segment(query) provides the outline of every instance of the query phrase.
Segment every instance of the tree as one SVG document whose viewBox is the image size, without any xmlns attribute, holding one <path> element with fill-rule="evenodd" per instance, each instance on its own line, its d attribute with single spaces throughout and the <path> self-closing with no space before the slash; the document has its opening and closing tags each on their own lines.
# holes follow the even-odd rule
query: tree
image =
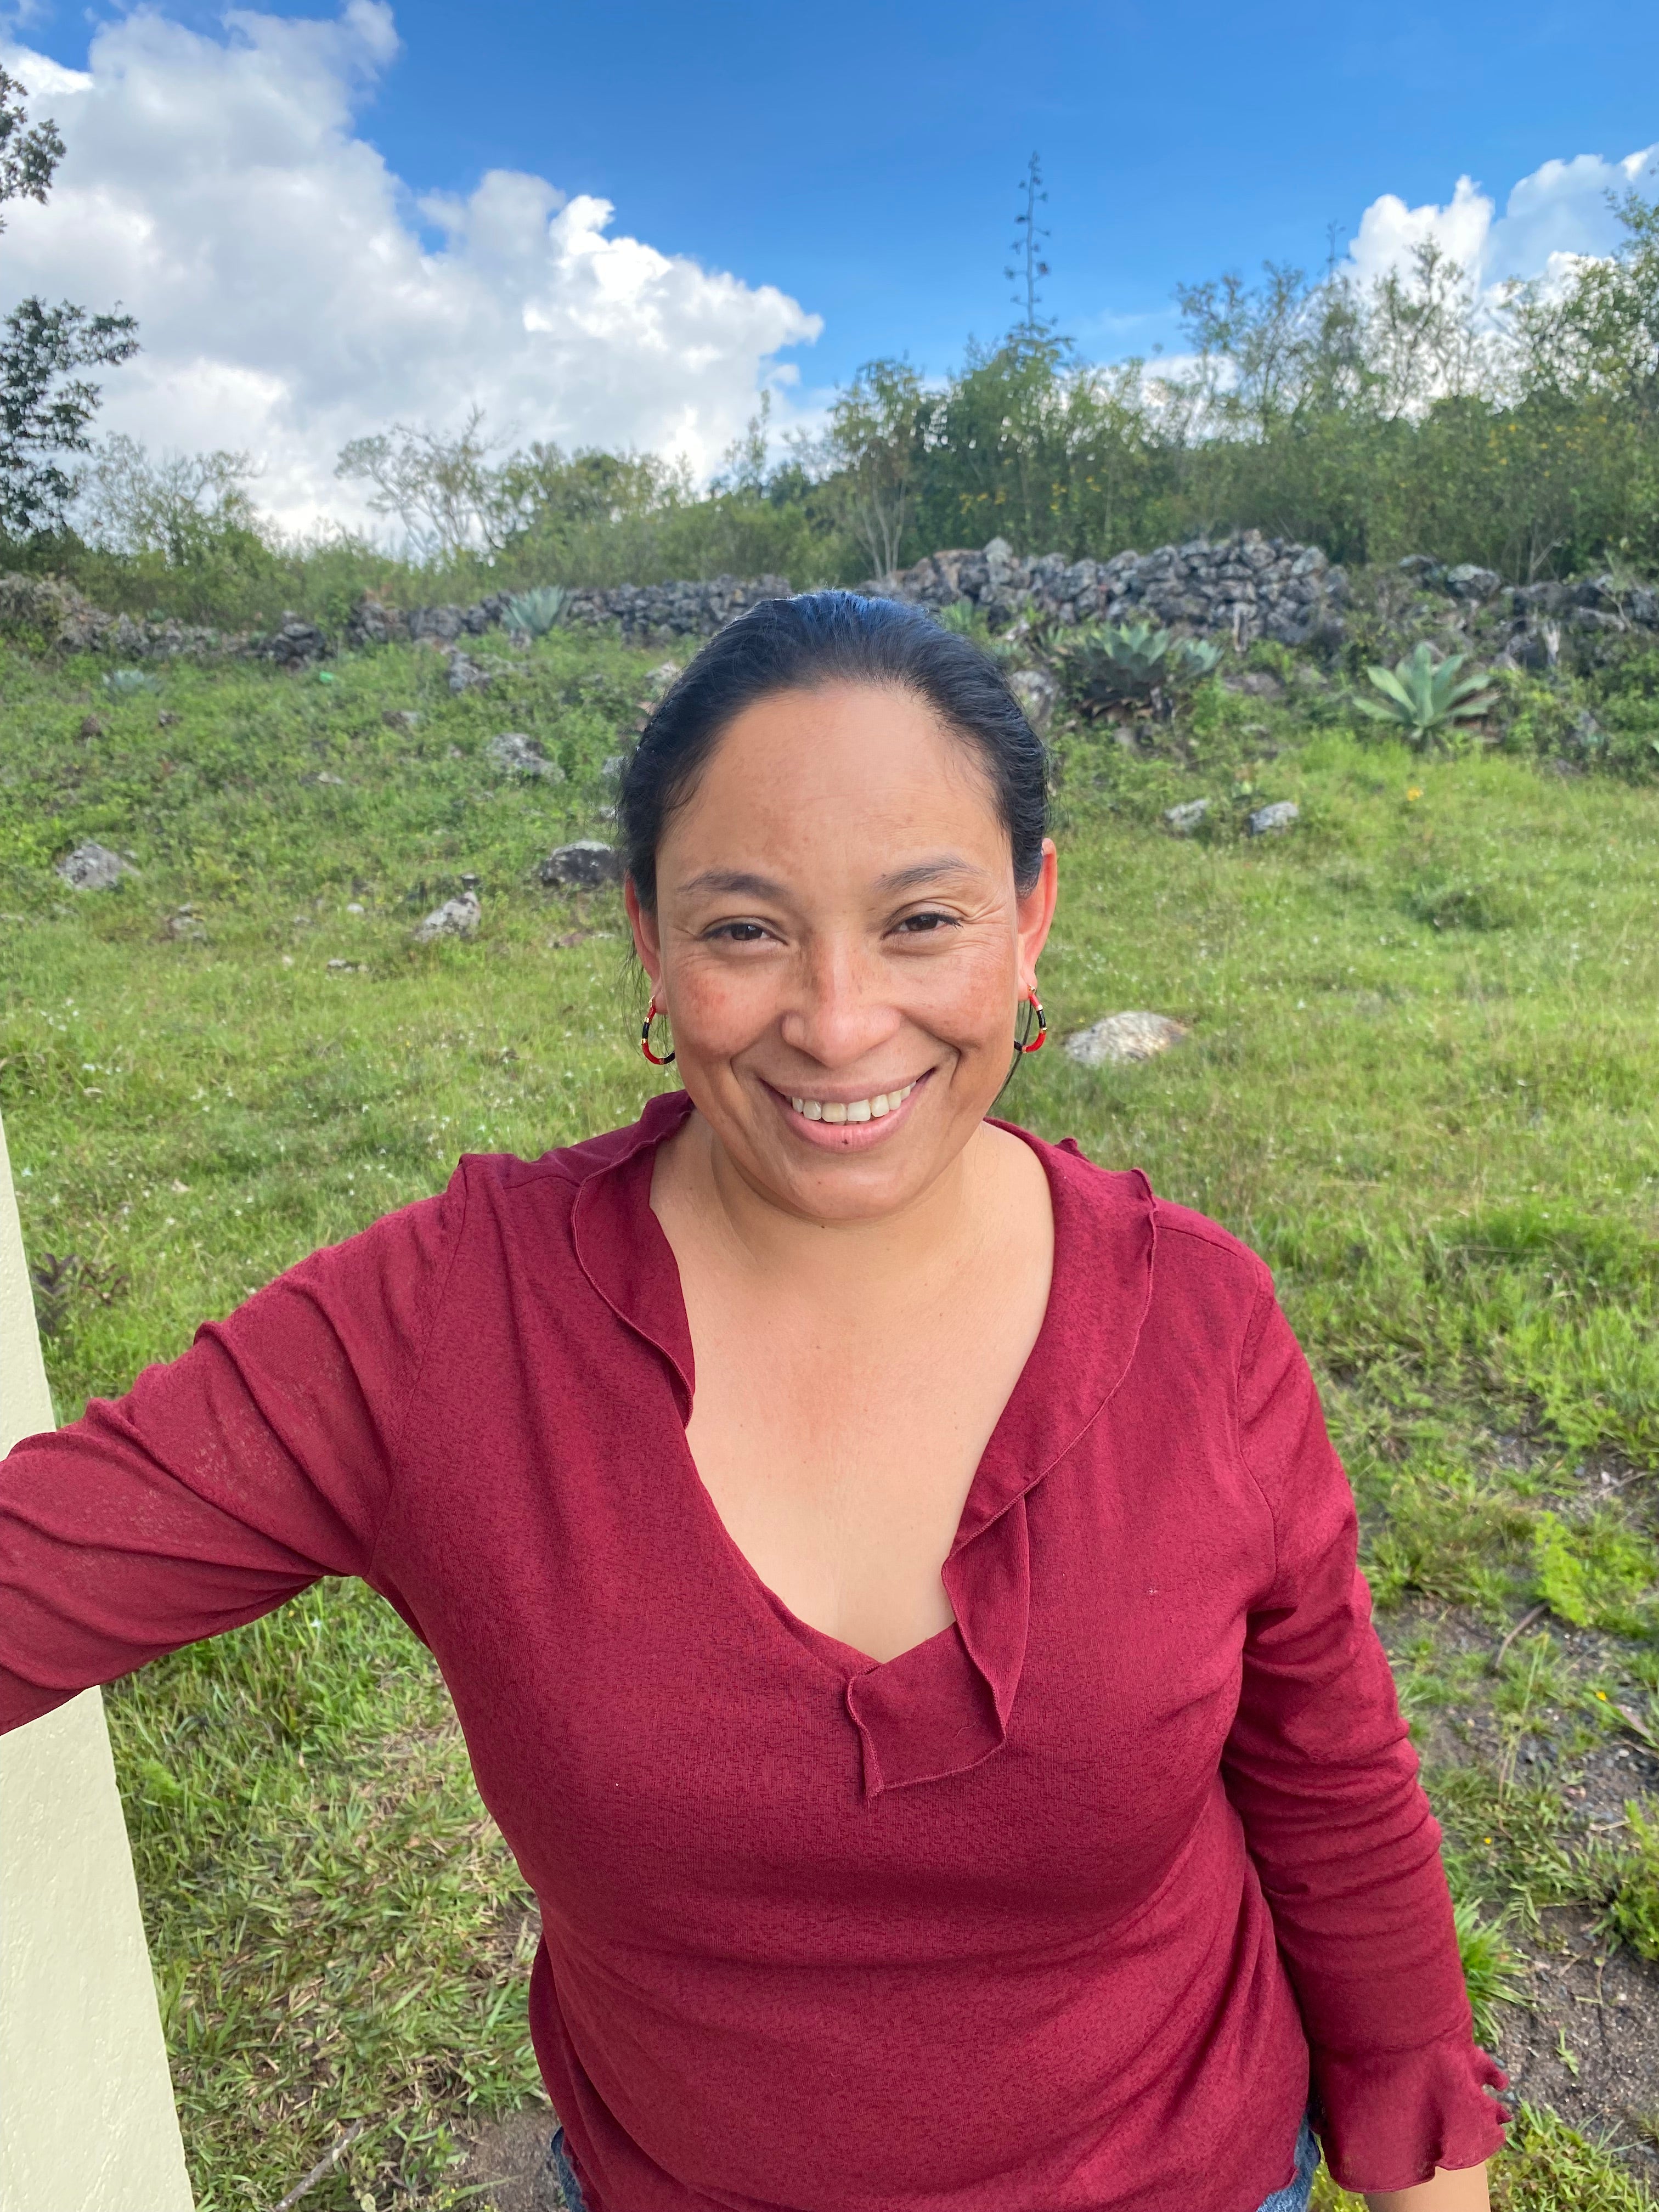
<svg viewBox="0 0 1659 2212">
<path fill-rule="evenodd" d="M 212 556 L 264 544 L 248 488 L 254 471 L 250 454 L 221 449 L 191 454 L 173 453 L 154 460 L 141 442 L 118 434 L 104 440 L 83 479 L 76 514 L 76 528 L 88 544 L 128 557 L 158 553 L 171 568 L 198 567 Z"/>
<path fill-rule="evenodd" d="M 100 387 L 81 373 L 97 365 L 118 365 L 137 350 L 136 320 L 118 313 L 95 315 L 66 301 L 49 309 L 36 295 L 24 299 L 5 319 L 0 345 L 0 528 L 14 538 L 65 527 L 67 510 L 80 487 L 60 458 L 91 451 L 89 428 L 100 399 Z M 44 204 L 64 145 L 52 120 L 28 125 L 23 84 L 0 70 L 0 204 L 21 198 Z"/>
<path fill-rule="evenodd" d="M 927 439 L 935 406 L 917 371 L 906 361 L 884 358 L 865 363 L 832 407 L 823 456 L 832 471 L 831 486 L 845 526 L 868 552 L 876 574 L 883 578 L 896 573 L 903 539 L 920 488 Z"/>
<path fill-rule="evenodd" d="M 460 431 L 448 437 L 432 430 L 398 422 L 387 431 L 351 440 L 340 452 L 334 472 L 337 478 L 366 480 L 374 487 L 366 503 L 373 514 L 396 517 L 404 530 L 407 556 L 423 562 L 451 561 L 480 546 L 499 551 L 512 524 L 502 511 L 501 473 L 489 461 L 498 442 L 483 435 L 484 410 L 475 404 Z"/>
</svg>

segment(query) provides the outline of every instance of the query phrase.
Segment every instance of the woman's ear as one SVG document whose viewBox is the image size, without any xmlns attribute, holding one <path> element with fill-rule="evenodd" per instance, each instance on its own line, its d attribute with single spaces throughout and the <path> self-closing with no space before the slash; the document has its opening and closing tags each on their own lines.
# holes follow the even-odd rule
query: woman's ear
<svg viewBox="0 0 1659 2212">
<path fill-rule="evenodd" d="M 656 914 L 641 903 L 634 879 L 629 874 L 623 878 L 623 900 L 637 957 L 654 990 L 660 985 L 662 968 L 659 926 Z"/>
<path fill-rule="evenodd" d="M 1034 981 L 1037 962 L 1051 929 L 1057 902 L 1057 851 L 1053 839 L 1043 840 L 1039 875 L 1029 890 L 1018 896 L 1017 908 L 1022 980 Z"/>
</svg>

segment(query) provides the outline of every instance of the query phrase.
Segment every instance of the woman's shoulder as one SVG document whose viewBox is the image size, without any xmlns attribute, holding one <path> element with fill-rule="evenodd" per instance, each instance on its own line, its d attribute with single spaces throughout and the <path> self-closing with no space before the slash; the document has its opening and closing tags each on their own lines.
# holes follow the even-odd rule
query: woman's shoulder
<svg viewBox="0 0 1659 2212">
<path fill-rule="evenodd" d="M 1143 1257 L 1150 1287 L 1160 1302 L 1185 1297 L 1241 1308 L 1246 1317 L 1263 1296 L 1273 1297 L 1273 1276 L 1266 1263 L 1246 1243 L 1210 1216 L 1160 1195 L 1139 1168 L 1114 1169 L 1094 1163 L 1071 1136 L 1053 1145 L 1020 1130 L 1044 1159 L 1056 1197 L 1073 1218 L 1071 1226 L 1122 1253 L 1133 1249 Z"/>
</svg>

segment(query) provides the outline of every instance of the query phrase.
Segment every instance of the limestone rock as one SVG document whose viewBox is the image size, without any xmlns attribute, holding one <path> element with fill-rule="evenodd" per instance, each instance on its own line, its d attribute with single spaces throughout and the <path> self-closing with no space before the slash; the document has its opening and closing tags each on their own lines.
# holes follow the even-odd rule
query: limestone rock
<svg viewBox="0 0 1659 2212">
<path fill-rule="evenodd" d="M 592 890 L 622 880 L 622 856 L 613 847 L 597 840 L 582 840 L 555 849 L 541 863 L 538 872 L 540 881 L 546 886 Z"/>
<path fill-rule="evenodd" d="M 1467 601 L 1483 602 L 1493 597 L 1502 589 L 1503 580 L 1497 573 L 1474 563 L 1464 563 L 1451 568 L 1443 574 L 1443 586 L 1452 596 Z"/>
<path fill-rule="evenodd" d="M 464 652 L 455 649 L 448 654 L 448 688 L 452 694 L 460 696 L 471 690 L 486 686 L 491 681 L 490 673 Z"/>
<path fill-rule="evenodd" d="M 1176 835 L 1190 835 L 1206 818 L 1211 808 L 1211 801 L 1206 796 L 1187 802 L 1182 803 L 1165 810 L 1163 818 L 1167 826 Z"/>
<path fill-rule="evenodd" d="M 114 887 L 125 875 L 138 872 L 120 854 L 93 840 L 82 843 L 56 864 L 56 872 L 70 887 L 78 890 L 102 890 Z"/>
<path fill-rule="evenodd" d="M 1025 669 L 1014 672 L 1008 679 L 1008 687 L 1018 702 L 1033 732 L 1039 737 L 1044 735 L 1051 720 L 1060 693 L 1056 679 L 1044 669 Z"/>
<path fill-rule="evenodd" d="M 1255 811 L 1249 817 L 1249 833 L 1252 837 L 1282 833 L 1290 830 L 1299 820 L 1299 806 L 1296 802 L 1286 800 L 1270 804 Z"/>
<path fill-rule="evenodd" d="M 468 887 L 457 897 L 449 900 L 425 916 L 413 933 L 416 943 L 429 943 L 445 937 L 470 938 L 477 933 L 481 921 L 481 903 L 476 890 Z"/>
<path fill-rule="evenodd" d="M 1188 1033 L 1182 1025 L 1166 1016 L 1143 1011 L 1128 1011 L 1109 1016 L 1066 1038 L 1063 1048 L 1069 1058 L 1081 1065 L 1092 1067 L 1149 1060 L 1183 1041 Z"/>
<path fill-rule="evenodd" d="M 524 775 L 562 781 L 563 771 L 556 763 L 548 760 L 533 738 L 523 732 L 504 732 L 491 738 L 485 748 L 487 756 L 499 766 Z"/>
</svg>

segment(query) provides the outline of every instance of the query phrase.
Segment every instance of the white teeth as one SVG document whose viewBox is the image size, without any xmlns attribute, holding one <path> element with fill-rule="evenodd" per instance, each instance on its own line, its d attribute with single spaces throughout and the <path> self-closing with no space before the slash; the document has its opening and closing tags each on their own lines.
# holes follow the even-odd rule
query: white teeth
<svg viewBox="0 0 1659 2212">
<path fill-rule="evenodd" d="M 912 1084 L 888 1093 L 876 1094 L 869 1098 L 848 1102 L 821 1102 L 799 1097 L 791 1097 L 791 1109 L 806 1119 L 834 1124 L 860 1123 L 883 1117 L 897 1109 L 915 1086 Z"/>
</svg>

